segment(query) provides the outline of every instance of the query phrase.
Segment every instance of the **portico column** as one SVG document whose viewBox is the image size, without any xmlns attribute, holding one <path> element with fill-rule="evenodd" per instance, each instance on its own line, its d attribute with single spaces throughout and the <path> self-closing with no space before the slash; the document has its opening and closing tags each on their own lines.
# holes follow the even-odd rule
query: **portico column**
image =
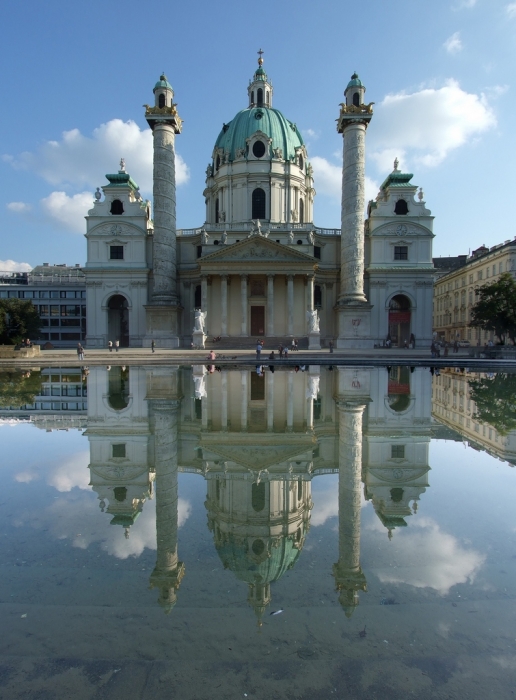
<svg viewBox="0 0 516 700">
<path fill-rule="evenodd" d="M 248 370 L 241 370 L 241 428 L 242 432 L 247 432 L 248 426 L 248 377 L 249 375 Z"/>
<path fill-rule="evenodd" d="M 288 372 L 287 385 L 287 432 L 293 432 L 293 387 L 294 375 L 292 371 Z"/>
<path fill-rule="evenodd" d="M 247 287 L 248 279 L 248 275 L 242 273 L 241 278 L 241 315 L 242 319 L 241 330 L 241 336 L 248 337 L 248 291 Z"/>
<path fill-rule="evenodd" d="M 274 275 L 270 273 L 267 277 L 267 336 L 271 337 L 274 336 Z"/>
<path fill-rule="evenodd" d="M 227 291 L 228 275 L 221 275 L 221 336 L 226 338 L 228 334 L 227 329 Z"/>
<path fill-rule="evenodd" d="M 201 275 L 201 310 L 206 313 L 207 311 L 207 287 L 208 281 L 206 275 Z"/>
<path fill-rule="evenodd" d="M 223 370 L 221 374 L 221 421 L 222 431 L 226 432 L 228 429 L 228 399 L 227 376 L 227 371 Z"/>
<path fill-rule="evenodd" d="M 294 335 L 293 331 L 294 321 L 293 322 L 294 314 L 293 315 L 294 308 L 294 288 L 293 284 L 294 276 L 292 275 L 287 275 L 287 333 L 290 337 Z"/>
</svg>

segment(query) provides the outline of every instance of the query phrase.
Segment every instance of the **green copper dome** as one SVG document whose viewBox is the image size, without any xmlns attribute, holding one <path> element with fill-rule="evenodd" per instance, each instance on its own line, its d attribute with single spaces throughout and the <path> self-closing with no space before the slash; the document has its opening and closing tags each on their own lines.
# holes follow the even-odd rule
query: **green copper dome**
<svg viewBox="0 0 516 700">
<path fill-rule="evenodd" d="M 346 90 L 347 89 L 351 87 L 363 87 L 363 85 L 357 73 L 355 71 L 351 77 L 351 79 L 347 86 Z"/>
<path fill-rule="evenodd" d="M 154 87 L 153 92 L 160 88 L 167 88 L 171 90 L 173 90 L 172 86 L 171 85 L 168 81 L 166 76 L 164 73 L 160 76 L 160 80 L 156 83 Z"/>
<path fill-rule="evenodd" d="M 271 149 L 281 148 L 284 160 L 294 160 L 296 149 L 304 145 L 303 139 L 296 125 L 287 120 L 279 110 L 266 107 L 256 107 L 241 110 L 230 123 L 225 124 L 216 141 L 215 148 L 220 148 L 229 154 L 230 161 L 234 161 L 237 148 L 246 151 L 247 145 L 246 140 L 259 130 L 268 137 L 272 139 Z"/>
<path fill-rule="evenodd" d="M 268 583 L 276 581 L 289 569 L 293 567 L 301 551 L 294 546 L 293 540 L 288 537 L 280 537 L 276 546 L 271 546 L 270 556 L 260 562 L 256 562 L 253 557 L 248 555 L 246 551 L 246 543 L 242 543 L 241 538 L 229 534 L 226 542 L 216 547 L 224 567 L 230 569 L 239 580 L 249 583 Z"/>
</svg>

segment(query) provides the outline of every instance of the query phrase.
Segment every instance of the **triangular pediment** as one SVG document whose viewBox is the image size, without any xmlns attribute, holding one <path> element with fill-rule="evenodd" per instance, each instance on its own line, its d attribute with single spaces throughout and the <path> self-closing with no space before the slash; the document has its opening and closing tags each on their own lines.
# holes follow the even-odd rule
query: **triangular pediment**
<svg viewBox="0 0 516 700">
<path fill-rule="evenodd" d="M 301 265 L 313 268 L 316 262 L 313 257 L 295 249 L 295 246 L 279 244 L 261 236 L 253 236 L 237 243 L 222 246 L 215 252 L 203 257 L 199 261 L 200 265 L 227 263 L 231 265 L 235 263 L 272 263 Z"/>
</svg>

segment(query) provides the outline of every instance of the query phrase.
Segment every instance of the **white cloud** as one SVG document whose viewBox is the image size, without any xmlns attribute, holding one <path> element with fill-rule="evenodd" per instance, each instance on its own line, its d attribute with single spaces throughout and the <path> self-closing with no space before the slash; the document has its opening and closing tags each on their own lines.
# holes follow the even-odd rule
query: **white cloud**
<svg viewBox="0 0 516 700">
<path fill-rule="evenodd" d="M 301 131 L 302 134 L 306 140 L 311 141 L 317 140 L 319 137 L 319 133 L 316 131 L 310 128 Z"/>
<path fill-rule="evenodd" d="M 465 92 L 455 80 L 449 80 L 442 88 L 425 88 L 410 94 L 403 92 L 386 96 L 376 110 L 374 127 L 369 134 L 369 146 L 371 157 L 382 171 L 391 171 L 393 156 L 430 167 L 437 166 L 455 149 L 465 144 L 483 132 L 496 126 L 496 117 L 484 96 Z"/>
<path fill-rule="evenodd" d="M 460 0 L 456 6 L 453 8 L 457 10 L 464 9 L 471 9 L 477 4 L 477 0 Z"/>
<path fill-rule="evenodd" d="M 5 272 L 28 272 L 32 270 L 32 266 L 25 262 L 18 262 L 8 259 L 10 260 L 0 260 L 0 271 Z"/>
<path fill-rule="evenodd" d="M 447 595 L 451 587 L 460 583 L 472 582 L 485 560 L 485 556 L 472 549 L 467 549 L 453 536 L 445 532 L 432 520 L 423 518 L 411 524 L 410 529 L 397 530 L 390 546 L 390 562 L 395 560 L 397 565 L 394 569 L 391 563 L 378 571 L 379 580 L 386 583 L 403 583 L 419 588 L 432 588 L 442 595 Z"/>
<path fill-rule="evenodd" d="M 48 469 L 47 478 L 47 483 L 60 492 L 69 492 L 75 487 L 84 490 L 92 490 L 89 484 L 90 478 L 90 473 L 88 467 L 90 454 L 88 449 L 80 452 L 76 452 L 73 456 Z"/>
<path fill-rule="evenodd" d="M 85 223 L 84 218 L 93 205 L 93 194 L 89 192 L 83 192 L 70 196 L 62 191 L 54 191 L 47 197 L 42 199 L 40 203 L 45 215 L 54 222 L 56 222 L 62 227 L 70 231 L 81 233 L 85 233 Z"/>
<path fill-rule="evenodd" d="M 318 156 L 314 156 L 311 161 L 314 171 L 314 184 L 317 192 L 331 197 L 340 201 L 342 189 L 342 166 L 333 164 L 323 157 Z M 379 185 L 366 175 L 365 182 L 365 198 L 366 206 L 368 201 L 375 198 L 379 189 Z"/>
<path fill-rule="evenodd" d="M 84 187 L 94 188 L 104 183 L 104 173 L 118 171 L 120 158 L 124 156 L 128 171 L 144 192 L 150 194 L 152 190 L 152 160 L 153 156 L 152 133 L 150 129 L 142 129 L 132 120 L 125 122 L 119 119 L 114 119 L 95 128 L 91 137 L 83 135 L 78 129 L 63 132 L 61 141 L 46 141 L 36 152 L 24 152 L 18 157 L 4 156 L 4 160 L 11 163 L 17 169 L 29 170 L 39 175 L 54 186 L 72 185 L 79 188 Z M 189 180 L 189 170 L 182 158 L 176 153 L 176 181 L 179 186 Z"/>
<path fill-rule="evenodd" d="M 455 54 L 459 52 L 463 49 L 463 45 L 460 36 L 460 32 L 455 32 L 445 41 L 443 45 L 446 51 L 451 54 Z"/>
<path fill-rule="evenodd" d="M 29 211 L 33 208 L 30 204 L 23 202 L 11 202 L 6 205 L 8 210 L 18 213 L 21 213 Z"/>
<path fill-rule="evenodd" d="M 508 4 L 505 9 L 507 14 L 511 19 L 516 18 L 516 1 L 512 3 Z"/>
</svg>

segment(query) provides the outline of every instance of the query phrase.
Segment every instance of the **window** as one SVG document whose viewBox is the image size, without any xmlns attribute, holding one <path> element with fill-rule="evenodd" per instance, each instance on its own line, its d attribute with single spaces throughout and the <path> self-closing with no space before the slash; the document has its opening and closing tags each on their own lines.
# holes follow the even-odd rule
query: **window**
<svg viewBox="0 0 516 700">
<path fill-rule="evenodd" d="M 266 151 L 265 145 L 262 141 L 258 140 L 253 144 L 253 148 L 252 149 L 253 153 L 256 158 L 262 158 Z"/>
<path fill-rule="evenodd" d="M 112 201 L 111 206 L 110 213 L 113 215 L 119 215 L 123 214 L 124 211 L 123 204 L 120 200 L 116 199 Z"/>
<path fill-rule="evenodd" d="M 252 194 L 252 219 L 266 219 L 265 207 L 266 201 L 265 191 L 260 188 L 256 188 Z M 256 142 L 255 145 L 257 144 L 262 142 Z M 253 149 L 254 152 L 254 146 Z"/>
<path fill-rule="evenodd" d="M 202 294 L 201 285 L 197 285 L 195 288 L 195 293 L 194 306 L 197 310 L 201 308 Z"/>
<path fill-rule="evenodd" d="M 61 305 L 61 316 L 80 316 L 81 314 L 81 307 L 78 305 Z"/>
<path fill-rule="evenodd" d="M 255 512 L 259 512 L 263 510 L 265 506 L 265 499 L 266 495 L 265 490 L 265 482 L 257 483 L 252 484 L 251 493 L 251 499 L 252 507 Z"/>
<path fill-rule="evenodd" d="M 397 215 L 404 215 L 408 214 L 408 206 L 406 200 L 402 199 L 399 199 L 396 203 L 395 207 L 394 212 Z"/>
<path fill-rule="evenodd" d="M 355 92 L 353 95 L 353 105 L 355 106 L 359 106 L 360 104 L 360 96 L 358 92 Z"/>
<path fill-rule="evenodd" d="M 406 246 L 395 246 L 394 249 L 394 260 L 408 260 L 408 247 Z"/>
<path fill-rule="evenodd" d="M 165 107 L 165 96 L 162 92 L 159 96 L 158 106 L 161 108 Z"/>
<path fill-rule="evenodd" d="M 320 285 L 315 285 L 314 288 L 314 306 L 317 308 L 321 308 L 322 304 L 322 290 Z"/>
<path fill-rule="evenodd" d="M 53 316 L 59 316 L 59 306 L 57 305 L 51 305 L 50 308 L 50 315 Z"/>
<path fill-rule="evenodd" d="M 80 326 L 80 318 L 67 318 L 63 319 L 62 317 L 61 322 L 61 326 L 64 327 L 69 327 L 73 326 L 78 327 Z"/>
<path fill-rule="evenodd" d="M 303 170 L 304 164 L 304 160 L 302 155 L 299 155 L 299 166 L 301 170 Z"/>
<path fill-rule="evenodd" d="M 126 456 L 126 444 L 113 444 L 112 447 L 112 457 L 115 458 L 125 458 Z"/>
<path fill-rule="evenodd" d="M 219 223 L 219 198 L 216 198 L 215 203 L 215 223 Z"/>
<path fill-rule="evenodd" d="M 251 91 L 251 105 L 255 104 L 254 103 L 254 91 Z"/>
<path fill-rule="evenodd" d="M 202 245 L 198 245 L 200 246 L 197 246 L 197 258 L 200 258 L 202 255 Z"/>
<path fill-rule="evenodd" d="M 477 278 L 478 280 L 482 280 L 483 278 L 483 271 L 481 270 L 477 272 Z"/>
<path fill-rule="evenodd" d="M 119 259 L 122 260 L 124 259 L 123 251 L 124 252 L 123 246 L 110 246 L 110 259 L 113 260 Z"/>
<path fill-rule="evenodd" d="M 404 459 L 405 457 L 405 445 L 391 445 L 391 458 L 394 459 Z"/>
<path fill-rule="evenodd" d="M 300 224 L 304 224 L 304 203 L 303 199 L 299 199 L 299 222 Z M 302 157 L 301 159 L 301 163 L 302 161 Z M 302 167 L 302 166 L 303 165 L 299 166 Z"/>
<path fill-rule="evenodd" d="M 49 314 L 49 306 L 47 305 L 40 305 L 39 308 L 39 315 L 42 316 L 48 316 Z"/>
<path fill-rule="evenodd" d="M 269 105 L 269 92 L 270 91 L 266 90 L 266 104 Z"/>
<path fill-rule="evenodd" d="M 73 333 L 67 332 L 69 333 L 62 333 L 61 335 L 61 339 L 64 340 L 70 340 L 68 341 L 75 340 L 80 340 L 81 338 L 81 334 L 79 333 Z"/>
<path fill-rule="evenodd" d="M 263 106 L 263 89 L 261 88 L 260 87 L 257 91 L 257 103 L 259 107 Z"/>
<path fill-rule="evenodd" d="M 318 259 L 321 259 L 321 247 L 319 246 L 314 246 L 314 257 Z"/>
</svg>

